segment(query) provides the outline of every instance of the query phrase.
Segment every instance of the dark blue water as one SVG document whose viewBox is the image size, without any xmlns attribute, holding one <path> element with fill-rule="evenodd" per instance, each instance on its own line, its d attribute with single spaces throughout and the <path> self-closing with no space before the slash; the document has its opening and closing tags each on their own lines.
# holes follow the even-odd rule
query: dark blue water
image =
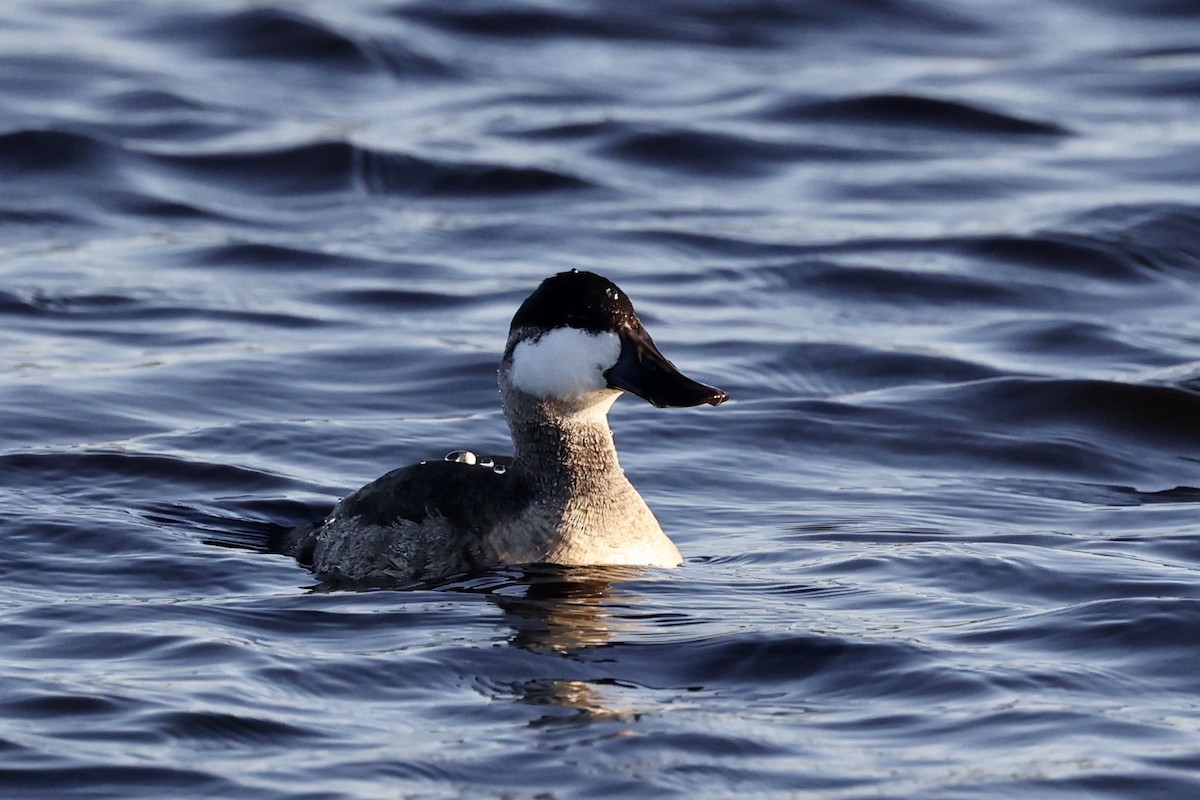
<svg viewBox="0 0 1200 800">
<path fill-rule="evenodd" d="M 0 795 L 17 798 L 376 798 L 383 797 L 1200 798 L 1200 8 L 1193 0 L 592 2 L 20 2 L 0 12 Z M 341 495 L 393 467 L 460 449 L 506 450 L 494 371 L 512 311 L 540 279 L 568 266 L 603 272 L 627 290 L 668 357 L 736 398 L 719 409 L 660 411 L 627 397 L 612 416 L 625 467 L 688 559 L 678 571 L 502 570 L 413 591 L 333 591 L 287 558 L 246 550 L 273 528 L 316 517 Z"/>
</svg>

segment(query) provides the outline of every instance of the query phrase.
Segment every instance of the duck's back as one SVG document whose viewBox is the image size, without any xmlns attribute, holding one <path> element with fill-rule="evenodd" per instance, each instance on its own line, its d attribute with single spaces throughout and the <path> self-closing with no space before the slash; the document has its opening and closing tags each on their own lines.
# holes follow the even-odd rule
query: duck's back
<svg viewBox="0 0 1200 800">
<path fill-rule="evenodd" d="M 279 550 L 294 556 L 324 578 L 357 581 L 375 579 L 391 581 L 420 580 L 483 569 L 502 562 L 505 554 L 495 552 L 494 533 L 514 526 L 530 501 L 519 477 L 504 470 L 508 458 L 492 458 L 476 463 L 449 461 L 424 462 L 390 472 L 343 499 L 320 524 L 294 530 L 281 540 Z"/>
</svg>

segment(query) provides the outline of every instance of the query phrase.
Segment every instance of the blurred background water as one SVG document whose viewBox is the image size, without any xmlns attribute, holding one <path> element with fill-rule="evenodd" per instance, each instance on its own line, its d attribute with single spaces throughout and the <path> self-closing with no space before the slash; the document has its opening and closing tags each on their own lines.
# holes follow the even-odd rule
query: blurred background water
<svg viewBox="0 0 1200 800">
<path fill-rule="evenodd" d="M 0 13 L 0 794 L 9 797 L 448 798 L 452 797 L 1183 798 L 1200 796 L 1200 14 L 1194 0 L 917 0 L 505 1 L 194 2 L 13 0 Z M 415 591 L 332 592 L 289 559 L 224 546 L 318 515 L 340 496 L 393 467 L 463 448 L 506 451 L 494 373 L 511 313 L 542 277 L 571 266 L 607 274 L 630 294 L 668 358 L 736 398 L 721 408 L 664 412 L 625 398 L 612 414 L 624 465 L 688 560 L 678 571 L 501 570 Z"/>
</svg>

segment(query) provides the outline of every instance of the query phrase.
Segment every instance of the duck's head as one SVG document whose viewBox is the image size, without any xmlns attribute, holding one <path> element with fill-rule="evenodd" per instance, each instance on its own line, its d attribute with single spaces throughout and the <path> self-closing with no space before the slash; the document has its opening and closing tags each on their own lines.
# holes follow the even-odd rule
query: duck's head
<svg viewBox="0 0 1200 800">
<path fill-rule="evenodd" d="M 579 411 L 603 403 L 605 410 L 621 392 L 629 392 L 659 407 L 688 407 L 703 404 L 718 405 L 728 399 L 726 392 L 688 378 L 663 356 L 639 319 L 627 295 L 611 281 L 595 273 L 572 270 L 549 277 L 524 301 L 513 318 L 501 367 L 501 377 L 510 387 L 545 403 Z"/>
</svg>

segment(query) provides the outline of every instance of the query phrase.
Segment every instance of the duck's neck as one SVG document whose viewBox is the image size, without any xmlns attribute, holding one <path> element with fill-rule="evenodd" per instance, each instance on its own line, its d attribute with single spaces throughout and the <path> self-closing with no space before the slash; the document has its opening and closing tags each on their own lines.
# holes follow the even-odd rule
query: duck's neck
<svg viewBox="0 0 1200 800">
<path fill-rule="evenodd" d="M 534 500 L 529 519 L 542 533 L 536 560 L 567 564 L 631 564 L 674 566 L 680 563 L 679 551 L 661 529 L 655 517 L 622 470 L 606 415 L 618 393 L 605 394 L 590 404 L 567 404 L 539 400 L 506 383 L 502 375 L 501 385 L 504 408 L 515 445 L 512 475 L 532 490 Z"/>
<path fill-rule="evenodd" d="M 607 413 L 617 395 L 605 396 L 592 405 L 581 408 L 559 403 L 539 400 L 516 390 L 503 391 L 506 416 L 514 442 L 514 466 L 543 491 L 574 496 L 613 492 L 629 485 L 620 466 L 614 441 L 607 419 Z"/>
</svg>

